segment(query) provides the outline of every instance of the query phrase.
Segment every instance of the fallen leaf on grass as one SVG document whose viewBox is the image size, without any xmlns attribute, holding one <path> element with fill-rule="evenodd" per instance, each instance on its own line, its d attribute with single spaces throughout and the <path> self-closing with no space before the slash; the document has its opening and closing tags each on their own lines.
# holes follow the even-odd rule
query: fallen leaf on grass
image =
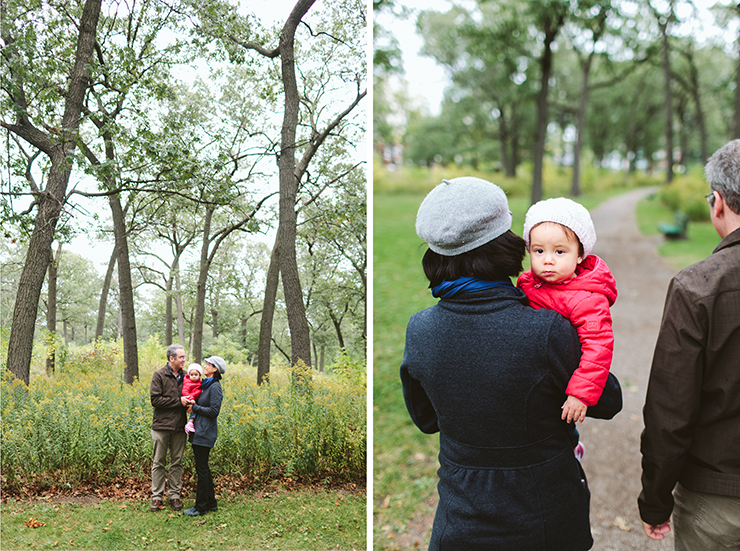
<svg viewBox="0 0 740 551">
<path fill-rule="evenodd" d="M 205 520 L 200 521 L 195 523 L 196 526 L 200 526 L 206 523 L 207 521 Z"/>
<path fill-rule="evenodd" d="M 24 521 L 24 525 L 31 528 L 36 528 L 47 525 L 46 524 L 46 523 L 40 521 L 32 517 L 27 521 Z"/>
<path fill-rule="evenodd" d="M 624 531 L 631 531 L 631 527 L 627 525 L 626 521 L 621 517 L 616 517 L 614 521 L 612 521 L 612 524 L 616 526 L 620 529 Z"/>
</svg>

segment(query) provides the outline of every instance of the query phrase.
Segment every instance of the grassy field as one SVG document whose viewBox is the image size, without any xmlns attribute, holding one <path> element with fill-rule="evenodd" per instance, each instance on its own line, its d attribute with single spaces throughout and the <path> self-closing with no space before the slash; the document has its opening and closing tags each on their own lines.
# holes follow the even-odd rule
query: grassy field
<svg viewBox="0 0 740 551">
<path fill-rule="evenodd" d="M 114 551 L 119 550 L 177 550 L 186 551 L 196 549 L 223 550 L 266 549 L 277 550 L 353 550 L 366 548 L 366 497 L 364 492 L 352 493 L 332 491 L 287 491 L 278 489 L 274 491 L 261 491 L 252 495 L 231 497 L 219 500 L 219 511 L 200 517 L 188 517 L 168 509 L 150 513 L 148 501 L 108 500 L 93 503 L 82 501 L 74 503 L 40 499 L 34 503 L 13 501 L 3 505 L 0 545 L 3 551 L 42 550 L 49 549 Z M 33 528 L 31 519 L 45 524 Z M 192 500 L 185 500 L 185 507 L 191 506 Z"/>
<path fill-rule="evenodd" d="M 416 212 L 427 190 L 413 187 L 413 193 L 402 193 L 396 189 L 374 194 L 374 321 L 373 363 L 374 453 L 374 550 L 396 550 L 412 548 L 416 544 L 424 547 L 430 536 L 422 519 L 431 520 L 435 508 L 438 435 L 424 435 L 414 427 L 405 409 L 398 370 L 402 358 L 406 323 L 413 313 L 437 302 L 430 294 L 421 266 L 421 259 L 425 249 L 414 228 Z M 689 227 L 689 240 L 667 243 L 660 249 L 677 269 L 708 256 L 719 241 L 710 222 L 692 222 Z M 657 221 L 672 221 L 674 213 L 653 197 L 639 206 L 638 214 L 643 232 L 647 234 L 657 233 Z M 513 230 L 520 234 L 529 199 L 521 194 L 509 195 L 510 207 L 514 215 Z M 623 189 L 611 189 L 589 194 L 578 200 L 590 209 Z"/>
</svg>

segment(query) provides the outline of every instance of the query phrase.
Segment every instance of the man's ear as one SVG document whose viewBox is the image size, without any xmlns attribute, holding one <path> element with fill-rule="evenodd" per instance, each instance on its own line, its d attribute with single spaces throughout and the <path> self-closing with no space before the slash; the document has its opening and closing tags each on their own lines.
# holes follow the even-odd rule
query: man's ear
<svg viewBox="0 0 740 551">
<path fill-rule="evenodd" d="M 725 214 L 726 204 L 722 195 L 714 190 L 714 195 L 715 199 L 714 203 L 715 217 L 719 218 Z"/>
</svg>

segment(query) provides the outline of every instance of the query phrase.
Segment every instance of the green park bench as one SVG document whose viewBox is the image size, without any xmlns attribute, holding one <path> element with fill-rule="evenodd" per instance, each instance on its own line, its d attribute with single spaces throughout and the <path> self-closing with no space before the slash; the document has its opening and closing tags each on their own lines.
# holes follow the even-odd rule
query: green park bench
<svg viewBox="0 0 740 551">
<path fill-rule="evenodd" d="M 689 220 L 688 216 L 681 211 L 677 211 L 675 215 L 674 223 L 659 223 L 658 228 L 665 236 L 668 239 L 687 239 L 687 231 Z"/>
</svg>

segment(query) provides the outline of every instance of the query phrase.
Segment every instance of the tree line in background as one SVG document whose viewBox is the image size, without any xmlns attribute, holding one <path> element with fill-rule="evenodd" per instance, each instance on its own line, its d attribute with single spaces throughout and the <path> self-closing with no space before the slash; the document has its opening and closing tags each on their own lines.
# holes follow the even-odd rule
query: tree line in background
<svg viewBox="0 0 740 551">
<path fill-rule="evenodd" d="M 361 104 L 366 94 L 365 3 L 358 0 L 332 0 L 314 8 L 315 0 L 298 0 L 283 25 L 273 29 L 226 1 L 148 0 L 132 3 L 108 0 L 32 2 L 6 1 L 0 9 L 2 40 L 0 125 L 5 131 L 2 164 L 2 293 L 0 311 L 7 369 L 28 384 L 33 346 L 45 325 L 48 344 L 47 371 L 53 373 L 59 329 L 65 341 L 88 342 L 100 338 L 122 338 L 127 383 L 138 377 L 138 342 L 156 332 L 189 348 L 193 362 L 202 360 L 204 341 L 238 349 L 242 364 L 257 358 L 260 383 L 269 372 L 271 345 L 293 365 L 301 361 L 309 366 L 329 348 L 364 358 L 366 331 L 366 204 L 364 167 L 357 153 L 362 151 L 365 123 Z M 104 276 L 99 276 L 90 260 L 64 249 L 75 234 L 91 234 L 114 245 Z M 106 204 L 108 215 L 86 215 Z"/>
<path fill-rule="evenodd" d="M 573 167 L 571 195 L 581 194 L 580 167 L 585 161 L 628 169 L 665 170 L 667 183 L 673 179 L 674 168 L 705 162 L 709 155 L 729 139 L 740 137 L 740 9 L 735 2 L 719 2 L 707 9 L 687 0 L 550 0 L 539 2 L 474 0 L 459 3 L 444 13 L 425 9 L 416 17 L 417 30 L 424 41 L 423 52 L 444 67 L 451 80 L 438 115 L 431 115 L 391 81 L 403 73 L 399 40 L 380 24 L 374 27 L 374 140 L 377 145 L 403 143 L 405 161 L 420 165 L 451 163 L 500 170 L 510 177 L 525 163 L 532 166 L 532 203 L 543 197 L 542 167 L 545 156 Z M 374 13 L 409 18 L 410 13 L 401 0 L 374 0 Z"/>
</svg>

